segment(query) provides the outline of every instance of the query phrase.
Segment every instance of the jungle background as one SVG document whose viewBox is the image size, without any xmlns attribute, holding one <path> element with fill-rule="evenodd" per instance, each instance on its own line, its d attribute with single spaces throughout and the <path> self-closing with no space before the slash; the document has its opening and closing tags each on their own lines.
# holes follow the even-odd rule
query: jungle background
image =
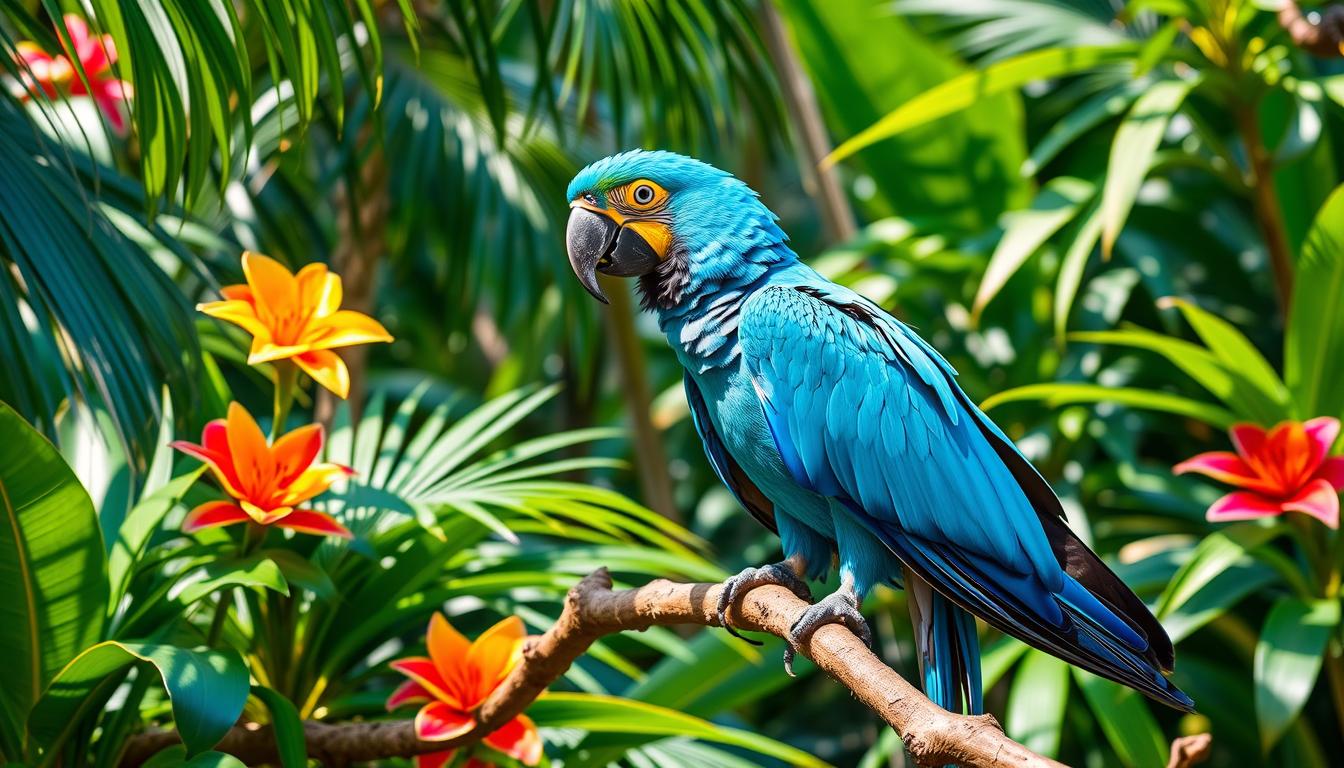
<svg viewBox="0 0 1344 768">
<path fill-rule="evenodd" d="M 824 274 L 873 298 L 928 338 L 959 370 L 961 386 L 1013 437 L 1064 498 L 1071 524 L 1155 610 L 1177 643 L 1175 682 L 1198 702 L 1199 714 L 1181 716 L 988 630 L 983 639 L 988 706 L 1015 739 L 1076 766 L 1158 766 L 1174 735 L 1211 731 L 1214 765 L 1332 765 L 1344 760 L 1338 535 L 1308 518 L 1212 525 L 1203 514 L 1224 488 L 1171 467 L 1198 452 L 1225 448 L 1230 424 L 1344 415 L 1344 199 L 1336 189 L 1344 177 L 1344 60 L 1295 37 L 1272 2 L 1237 0 L 828 0 L 398 0 L 5 0 L 0 3 L 0 62 L 11 86 L 23 82 L 20 40 L 59 54 L 61 14 L 75 14 L 116 41 L 115 75 L 132 86 L 119 133 L 89 97 L 5 87 L 0 102 L 0 397 L 21 419 L 6 418 L 0 456 L 38 452 L 49 437 L 80 479 L 60 517 L 61 544 L 37 565 L 68 581 L 106 562 L 94 609 L 65 607 L 40 644 L 25 638 L 38 607 L 7 605 L 0 640 L 22 662 L 0 671 L 0 755 L 36 765 L 112 765 L 134 733 L 196 716 L 166 699 L 155 649 L 203 647 L 216 603 L 247 593 L 222 633 L 223 677 L 264 679 L 243 710 L 256 721 L 379 719 L 396 678 L 386 660 L 418 645 L 435 609 L 472 637 L 505 614 L 545 630 L 570 584 L 601 565 L 627 585 L 659 577 L 709 581 L 776 558 L 777 545 L 715 480 L 688 417 L 677 362 L 627 286 L 609 286 L 610 308 L 593 303 L 570 274 L 563 249 L 567 180 L 591 160 L 637 146 L 700 156 L 746 180 L 780 217 L 795 249 Z M 200 495 L 198 464 L 165 448 L 171 438 L 193 438 L 234 399 L 265 415 L 272 403 L 267 369 L 247 366 L 241 332 L 193 311 L 240 278 L 241 251 L 260 251 L 293 267 L 323 261 L 345 278 L 345 305 L 380 319 L 396 341 L 346 352 L 354 386 L 346 402 L 307 387 L 294 412 L 329 426 L 328 453 L 360 473 L 324 503 L 357 533 L 352 545 L 288 538 L 274 559 L 293 593 L 288 621 L 263 628 L 245 606 L 279 597 L 273 573 L 227 560 L 228 536 L 182 535 L 175 524 Z M 562 696 L 532 709 L 552 765 L 904 765 L 900 740 L 837 684 L 803 662 L 798 680 L 782 674 L 780 641 L 755 649 L 715 629 L 608 637 L 565 676 Z M 866 604 L 884 658 L 909 677 L 917 668 L 903 594 L 880 589 Z M 90 668 L 77 698 L 41 694 L 75 656 L 100 640 L 140 648 L 151 662 Z M 0 595 L 20 595 L 22 572 L 4 566 Z M 0 532 L 8 563 L 24 535 Z"/>
</svg>

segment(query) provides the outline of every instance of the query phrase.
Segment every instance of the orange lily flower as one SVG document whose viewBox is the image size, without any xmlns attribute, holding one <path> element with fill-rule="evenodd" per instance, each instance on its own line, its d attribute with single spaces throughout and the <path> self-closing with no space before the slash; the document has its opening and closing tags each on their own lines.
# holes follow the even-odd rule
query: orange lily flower
<svg viewBox="0 0 1344 768">
<path fill-rule="evenodd" d="M 56 98 L 62 89 L 72 95 L 90 95 L 117 134 L 125 135 L 128 120 L 121 106 L 132 90 L 129 84 L 115 77 L 111 68 L 117 57 L 112 35 L 92 36 L 86 22 L 78 16 L 67 13 L 62 19 L 73 44 L 73 51 L 67 49 L 66 55 L 51 55 L 29 40 L 17 44 L 21 86 L 14 94 L 23 100 L 41 91 L 49 98 Z M 72 63 L 72 58 L 78 59 L 87 81 L 87 88 Z"/>
<path fill-rule="evenodd" d="M 354 474 L 350 469 L 333 463 L 314 463 L 323 443 L 323 428 L 315 424 L 298 428 L 282 436 L 270 446 L 252 416 L 236 401 L 229 406 L 227 419 L 212 420 L 205 428 L 200 445 L 178 440 L 173 447 L 205 462 L 231 500 L 206 502 L 191 510 L 184 521 L 183 530 L 188 533 L 203 529 L 246 522 L 289 529 L 305 533 L 352 538 L 352 533 L 328 514 L 296 507 L 325 492 L 336 479 Z"/>
<path fill-rule="evenodd" d="M 1331 528 L 1339 528 L 1340 506 L 1339 493 L 1344 487 L 1344 457 L 1329 457 L 1328 453 L 1340 433 L 1340 420 L 1330 417 L 1320 417 L 1304 422 L 1283 422 L 1269 431 L 1251 424 L 1236 424 L 1229 431 L 1236 452 L 1211 452 L 1198 455 L 1174 467 L 1174 473 L 1196 472 L 1239 488 L 1215 501 L 1206 514 L 1210 522 L 1246 520 L 1297 512 L 1313 516 Z"/>
<path fill-rule="evenodd" d="M 452 627 L 442 614 L 436 613 L 431 619 L 426 640 L 429 656 L 404 658 L 392 662 L 390 666 L 410 678 L 393 692 L 385 704 L 390 711 L 409 703 L 424 703 L 415 718 L 415 733 L 423 741 L 448 741 L 476 728 L 475 712 L 521 660 L 525 629 L 518 617 L 509 617 L 494 625 L 472 643 Z M 538 764 L 542 754 L 542 743 L 534 723 L 523 714 L 483 738 L 486 745 L 528 765 Z M 417 756 L 417 768 L 439 768 L 452 759 L 453 750 Z"/>
<path fill-rule="evenodd" d="M 208 315 L 236 324 L 252 334 L 253 340 L 248 359 L 249 365 L 289 358 L 318 383 L 342 398 L 347 397 L 350 385 L 348 368 L 332 349 L 374 342 L 390 342 L 393 338 L 379 322 L 359 312 L 339 309 L 342 299 L 342 279 L 321 264 L 308 264 L 295 274 L 278 262 L 261 254 L 246 251 L 241 258 L 247 283 L 222 288 L 223 301 L 199 304 L 197 309 Z"/>
</svg>

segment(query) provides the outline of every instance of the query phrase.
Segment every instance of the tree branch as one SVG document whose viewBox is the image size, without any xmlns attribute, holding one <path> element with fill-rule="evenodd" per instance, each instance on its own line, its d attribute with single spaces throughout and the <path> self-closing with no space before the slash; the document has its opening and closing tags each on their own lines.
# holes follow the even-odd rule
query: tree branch
<svg viewBox="0 0 1344 768">
<path fill-rule="evenodd" d="M 528 639 L 522 661 L 477 711 L 477 727 L 460 737 L 444 742 L 420 742 L 410 720 L 335 724 L 304 722 L 309 756 L 328 765 L 409 756 L 474 744 L 525 710 L 600 637 L 623 631 L 640 631 L 655 625 L 694 624 L 719 627 L 716 608 L 722 585 L 680 583 L 658 580 L 639 588 L 614 591 L 607 569 L 598 569 L 569 590 L 561 616 L 546 633 Z M 800 652 L 843 685 L 899 733 L 917 765 L 956 764 L 989 768 L 1062 768 L 1060 763 L 1038 755 L 1006 736 L 992 716 L 961 716 L 940 709 L 840 625 L 826 625 L 800 647 Z M 729 619 L 734 627 L 784 637 L 808 605 L 783 587 L 768 586 L 752 590 Z M 236 726 L 215 748 L 253 765 L 278 760 L 269 726 Z M 153 754 L 179 741 L 172 731 L 156 731 L 133 737 L 120 763 L 123 768 L 137 768 Z M 1173 744 L 1173 766 L 1189 765 L 1189 741 L 1177 740 L 1184 745 L 1179 759 Z"/>
<path fill-rule="evenodd" d="M 1332 5 L 1305 16 L 1295 0 L 1283 0 L 1278 13 L 1279 24 L 1288 34 L 1294 45 L 1318 57 L 1325 58 L 1344 58 L 1344 6 Z"/>
</svg>

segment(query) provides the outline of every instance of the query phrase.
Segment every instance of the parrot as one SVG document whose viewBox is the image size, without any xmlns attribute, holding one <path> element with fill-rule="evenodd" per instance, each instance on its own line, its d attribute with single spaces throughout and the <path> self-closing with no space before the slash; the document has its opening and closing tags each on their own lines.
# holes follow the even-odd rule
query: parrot
<svg viewBox="0 0 1344 768">
<path fill-rule="evenodd" d="M 790 247 L 776 216 L 743 181 L 703 161 L 661 150 L 632 150 L 597 161 L 578 172 L 567 188 L 566 256 L 581 286 L 597 300 L 607 302 L 597 274 L 636 279 L 642 309 L 652 313 L 681 366 L 690 416 L 714 473 L 749 513 L 779 537 L 783 561 L 745 569 L 725 582 L 717 606 L 719 624 L 734 633 L 727 618 L 748 591 L 767 584 L 782 585 L 810 603 L 788 634 L 784 663 L 789 675 L 797 648 L 821 626 L 840 623 L 872 647 L 861 601 L 877 584 L 906 589 L 923 689 L 931 701 L 952 712 L 981 715 L 984 708 L 976 618 L 1043 651 L 1181 711 L 1193 711 L 1194 701 L 1168 679 L 1174 663 L 1173 643 L 1147 607 L 1070 528 L 1058 496 L 1017 447 L 960 388 L 954 368 L 926 341 L 871 300 L 814 272 Z M 840 585 L 814 604 L 807 581 L 823 579 L 834 567 Z"/>
</svg>

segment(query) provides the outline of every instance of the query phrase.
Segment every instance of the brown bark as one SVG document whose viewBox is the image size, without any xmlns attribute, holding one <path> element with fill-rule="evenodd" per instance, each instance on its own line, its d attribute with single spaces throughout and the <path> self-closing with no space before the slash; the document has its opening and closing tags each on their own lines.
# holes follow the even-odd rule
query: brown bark
<svg viewBox="0 0 1344 768">
<path fill-rule="evenodd" d="M 388 172 L 383 147 L 367 125 L 360 137 L 362 162 L 359 167 L 358 190 L 350 190 L 346 184 L 339 187 L 333 197 L 338 216 L 338 239 L 331 257 L 331 269 L 342 277 L 343 295 L 342 308 L 374 316 L 377 268 L 385 253 L 385 240 L 389 207 Z M 350 390 L 348 395 L 353 423 L 358 423 L 365 398 L 368 345 L 359 345 L 338 350 L 350 371 Z M 323 388 L 316 388 L 315 421 L 329 426 L 340 399 Z"/>
<path fill-rule="evenodd" d="M 641 631 L 651 626 L 684 624 L 719 626 L 715 607 L 723 585 L 682 583 L 658 580 L 639 588 L 614 591 L 609 573 L 603 568 L 581 580 L 568 594 L 562 614 L 548 632 L 528 639 L 523 660 L 477 711 L 478 727 L 458 738 L 440 743 L 416 740 L 412 720 L 334 724 L 305 722 L 309 756 L 329 765 L 421 754 L 475 743 L 523 711 L 600 637 L 623 631 Z M 899 734 L 918 765 L 960 764 L 965 766 L 1059 768 L 1062 764 L 1038 755 L 1006 736 L 992 716 L 962 716 L 940 709 L 885 663 L 842 625 L 826 625 L 800 646 L 800 652 L 848 689 Z M 783 587 L 770 586 L 753 589 L 729 618 L 734 628 L 785 636 L 808 605 Z M 269 727 L 237 726 L 215 747 L 252 765 L 278 759 Z M 121 762 L 122 768 L 136 768 L 156 752 L 178 742 L 171 730 L 140 734 L 132 739 Z M 1195 762 L 1191 755 L 1207 752 L 1207 737 L 1184 737 L 1173 744 L 1172 767 L 1183 768 Z"/>
<path fill-rule="evenodd" d="M 832 149 L 811 81 L 804 69 L 790 41 L 782 19 L 771 1 L 760 4 L 764 30 L 764 40 L 779 76 L 783 97 L 792 122 L 797 129 L 796 139 L 801 157 L 801 170 L 809 192 L 818 204 L 827 236 L 831 243 L 847 242 L 857 234 L 855 219 L 835 168 L 831 166 L 822 167 L 822 161 Z"/>
</svg>

